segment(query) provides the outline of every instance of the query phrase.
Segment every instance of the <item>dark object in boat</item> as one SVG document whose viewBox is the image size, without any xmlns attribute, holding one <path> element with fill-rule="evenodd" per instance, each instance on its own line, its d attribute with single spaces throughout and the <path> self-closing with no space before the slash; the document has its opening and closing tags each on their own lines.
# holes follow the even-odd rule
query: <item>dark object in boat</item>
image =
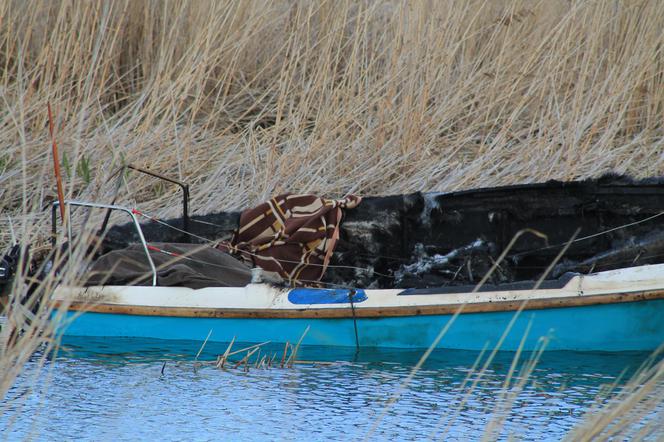
<svg viewBox="0 0 664 442">
<path fill-rule="evenodd" d="M 232 256 L 218 249 L 193 244 L 163 243 L 152 243 L 154 250 L 149 251 L 157 271 L 158 286 L 184 286 L 196 289 L 208 287 L 243 287 L 251 281 L 251 268 Z M 126 248 L 106 253 L 91 264 L 85 285 L 152 285 L 152 274 L 142 245 L 135 244 Z"/>
<path fill-rule="evenodd" d="M 448 193 L 419 193 L 381 197 L 365 197 L 358 207 L 346 213 L 341 226 L 341 237 L 323 282 L 344 286 L 382 288 L 420 288 L 475 284 L 483 277 L 516 234 L 523 229 L 533 229 L 546 235 L 546 239 L 527 233 L 519 238 L 487 283 L 498 284 L 537 280 L 577 229 L 582 228 L 577 239 L 548 278 L 552 280 L 567 272 L 583 273 L 664 262 L 664 178 L 639 181 L 612 175 L 598 179 L 573 182 L 558 182 L 490 188 Z M 229 238 L 237 225 L 240 212 L 222 212 L 191 217 L 189 232 L 212 239 Z M 106 238 L 106 245 L 112 249 L 123 247 L 138 240 L 132 225 L 113 225 Z M 172 242 L 181 241 L 181 232 L 153 223 L 145 223 L 143 227 L 147 241 Z M 174 226 L 182 226 L 181 218 L 166 221 Z M 192 236 L 193 243 L 202 241 Z"/>
<path fill-rule="evenodd" d="M 20 245 L 16 244 L 8 251 L 0 261 L 0 283 L 10 282 L 17 269 L 20 252 Z"/>
<path fill-rule="evenodd" d="M 19 263 L 21 260 L 21 248 L 20 244 L 16 244 L 9 249 L 9 250 L 0 260 L 0 296 L 3 296 L 10 286 L 14 276 L 19 270 Z M 26 248 L 26 254 L 29 252 Z"/>
</svg>

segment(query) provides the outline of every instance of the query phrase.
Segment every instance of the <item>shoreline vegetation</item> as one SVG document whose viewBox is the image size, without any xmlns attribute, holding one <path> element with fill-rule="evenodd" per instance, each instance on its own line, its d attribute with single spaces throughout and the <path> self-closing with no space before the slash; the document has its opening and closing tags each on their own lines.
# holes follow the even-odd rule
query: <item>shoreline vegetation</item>
<svg viewBox="0 0 664 442">
<path fill-rule="evenodd" d="M 595 177 L 610 172 L 641 178 L 664 175 L 664 5 L 658 1 L 484 1 L 358 2 L 347 0 L 311 2 L 285 1 L 130 1 L 96 2 L 13 0 L 0 3 L 0 252 L 14 243 L 45 245 L 49 237 L 50 204 L 56 199 L 46 104 L 52 104 L 67 198 L 110 203 L 116 189 L 107 182 L 120 165 L 135 164 L 191 183 L 193 213 L 245 208 L 281 192 L 309 192 L 334 196 L 392 194 L 419 191 L 445 191 L 530 182 Z M 642 419 L 663 414 L 664 363 L 661 357 L 634 377 L 615 397 L 592 411 L 571 438 L 582 440 L 614 434 L 645 436 L 658 428 L 638 423 Z M 49 303 L 41 302 L 58 282 L 52 276 L 29 293 L 25 280 L 16 277 L 8 302 L 6 323 L 25 330 L 0 357 L 0 394 L 3 398 L 37 347 L 46 346 L 41 363 L 55 343 L 39 318 L 48 315 Z M 179 215 L 180 192 L 141 175 L 128 175 L 116 203 L 135 206 L 162 218 Z M 498 419 L 486 433 L 491 440 L 520 387 L 511 388 L 508 378 Z M 22 305 L 35 305 L 37 320 Z M 70 283 L 74 275 L 59 275 Z"/>
</svg>

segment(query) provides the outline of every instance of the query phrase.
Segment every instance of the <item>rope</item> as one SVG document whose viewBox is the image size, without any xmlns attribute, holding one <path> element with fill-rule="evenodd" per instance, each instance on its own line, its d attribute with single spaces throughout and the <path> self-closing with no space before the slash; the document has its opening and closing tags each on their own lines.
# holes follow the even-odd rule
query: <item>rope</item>
<svg viewBox="0 0 664 442">
<path fill-rule="evenodd" d="M 132 209 L 132 213 L 146 218 L 159 224 L 179 232 L 201 240 L 215 247 L 220 243 L 220 242 L 192 233 L 171 225 L 160 219 L 154 216 L 149 215 L 137 209 Z M 664 211 L 661 212 L 638 221 L 637 221 L 609 229 L 590 235 L 575 239 L 572 243 L 583 241 L 626 228 L 641 224 L 657 218 L 664 215 Z M 329 264 L 327 268 L 342 268 L 370 272 L 376 275 L 387 278 L 396 279 L 393 275 L 382 274 L 372 269 L 354 266 L 336 265 Z M 147 246 L 151 249 L 192 261 L 221 268 L 226 268 L 230 269 L 230 267 L 198 260 L 185 256 L 159 249 L 153 246 Z M 517 257 L 540 251 L 552 249 L 563 246 L 567 243 L 564 243 L 527 251 L 512 255 L 509 257 Z M 350 288 L 342 285 L 317 281 L 303 280 L 298 281 L 345 288 Z M 242 252 L 248 255 L 261 258 L 259 254 L 244 250 Z M 296 261 L 282 259 L 277 260 L 284 263 L 300 264 Z M 402 260 L 405 258 L 387 257 L 381 257 L 396 260 Z M 311 263 L 307 265 L 318 266 L 324 266 L 324 264 L 317 264 Z M 204 222 L 203 223 L 215 225 L 217 224 Z M 626 260 L 618 262 L 628 262 Z M 657 255 L 648 257 L 657 257 Z"/>
<path fill-rule="evenodd" d="M 205 265 L 207 265 L 219 268 L 228 269 L 236 269 L 235 267 L 214 263 L 192 258 L 189 256 L 182 254 L 165 250 L 149 244 L 147 244 L 148 249 L 154 251 L 162 253 L 174 257 Z"/>
<path fill-rule="evenodd" d="M 186 234 L 199 239 L 213 246 L 217 246 L 220 242 L 211 240 L 211 239 L 200 236 L 171 225 L 153 216 L 147 214 L 136 209 L 132 209 L 132 213 L 144 217 L 181 233 Z M 353 266 L 337 265 L 327 265 L 327 268 L 343 268 L 363 271 L 372 273 L 383 277 L 394 278 L 393 276 L 384 274 L 377 272 L 372 269 Z M 242 250 L 242 253 L 250 255 L 259 258 L 265 258 L 260 255 L 246 250 Z M 301 262 L 283 259 L 278 259 L 279 262 L 298 264 Z M 307 265 L 323 267 L 326 265 L 322 264 L 308 263 Z"/>
<path fill-rule="evenodd" d="M 619 226 L 606 230 L 590 235 L 575 239 L 573 242 L 579 242 L 606 234 L 629 227 L 643 223 L 664 215 L 664 211 L 659 213 L 638 221 L 623 225 Z M 517 257 L 540 251 L 547 250 L 564 246 L 567 243 L 560 243 L 562 244 L 553 245 L 527 251 L 512 255 L 509 257 Z"/>
<path fill-rule="evenodd" d="M 179 232 L 195 237 L 209 243 L 216 243 L 209 239 L 178 228 L 167 223 L 155 217 L 146 214 L 134 208 L 132 209 L 132 213 L 146 218 L 152 221 L 157 223 L 168 227 Z"/>
<path fill-rule="evenodd" d="M 162 249 L 150 244 L 146 244 L 149 250 L 158 252 L 181 259 L 184 259 L 189 261 L 211 266 L 219 268 L 230 269 L 235 269 L 235 267 L 232 267 L 197 259 L 192 258 L 187 255 L 169 251 Z M 312 283 L 312 285 L 321 285 L 328 286 L 334 288 L 340 288 L 352 290 L 354 287 L 349 286 L 341 284 L 332 283 L 312 280 L 299 279 L 300 282 Z"/>
<path fill-rule="evenodd" d="M 358 331 L 356 314 L 353 299 L 356 293 L 355 289 L 350 289 L 349 292 L 349 299 L 352 313 L 354 329 L 356 346 L 356 350 L 358 353 L 360 348 L 359 343 L 359 338 Z"/>
<path fill-rule="evenodd" d="M 228 227 L 222 225 L 206 221 L 194 219 L 190 218 L 190 222 L 193 222 L 208 225 L 217 227 L 222 228 L 222 229 Z"/>
</svg>

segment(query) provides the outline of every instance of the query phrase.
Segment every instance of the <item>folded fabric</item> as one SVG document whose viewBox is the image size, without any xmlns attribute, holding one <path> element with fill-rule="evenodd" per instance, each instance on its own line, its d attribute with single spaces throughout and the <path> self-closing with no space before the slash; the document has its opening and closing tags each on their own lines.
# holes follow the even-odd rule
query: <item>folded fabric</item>
<svg viewBox="0 0 664 442">
<path fill-rule="evenodd" d="M 293 285 L 306 285 L 320 281 L 328 265 L 339 236 L 339 229 L 344 209 L 352 209 L 361 202 L 361 197 L 350 195 L 342 199 L 327 199 L 312 195 L 283 194 L 275 197 L 251 209 L 245 210 L 241 215 L 238 229 L 229 243 L 220 243 L 218 247 L 222 250 L 238 255 L 246 261 L 267 271 L 276 272 Z"/>
</svg>

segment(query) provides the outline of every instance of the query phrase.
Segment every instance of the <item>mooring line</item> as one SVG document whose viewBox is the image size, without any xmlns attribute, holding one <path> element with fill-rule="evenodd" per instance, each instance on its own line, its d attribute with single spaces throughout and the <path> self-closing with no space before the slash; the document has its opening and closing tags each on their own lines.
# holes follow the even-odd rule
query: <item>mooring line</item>
<svg viewBox="0 0 664 442">
<path fill-rule="evenodd" d="M 664 215 L 664 211 L 656 214 L 638 221 L 619 226 L 609 229 L 593 234 L 578 238 L 577 238 L 572 242 L 574 243 L 597 237 L 615 231 L 641 224 Z M 559 243 L 561 244 L 552 245 L 544 247 L 537 249 L 530 250 L 518 253 L 510 256 L 510 258 L 522 256 L 537 252 L 551 249 L 565 246 L 569 243 Z"/>
<path fill-rule="evenodd" d="M 355 309 L 353 298 L 356 294 L 356 290 L 351 288 L 349 291 L 349 299 L 351 307 L 354 328 L 356 348 L 356 351 L 359 352 L 360 348 L 356 314 Z"/>
</svg>

